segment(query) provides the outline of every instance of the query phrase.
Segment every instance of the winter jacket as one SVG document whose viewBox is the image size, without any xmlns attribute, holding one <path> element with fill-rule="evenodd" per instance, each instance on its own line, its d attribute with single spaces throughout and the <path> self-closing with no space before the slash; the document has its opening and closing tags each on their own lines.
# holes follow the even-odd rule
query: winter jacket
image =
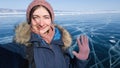
<svg viewBox="0 0 120 68">
<path fill-rule="evenodd" d="M 16 33 L 14 38 L 14 42 L 15 44 L 13 45 L 21 46 L 22 49 L 20 50 L 24 51 L 22 55 L 23 55 L 24 59 L 25 59 L 22 64 L 22 68 L 85 68 L 85 67 L 87 63 L 87 61 L 80 60 L 75 57 L 72 59 L 69 54 L 68 52 L 68 48 L 71 47 L 72 41 L 72 39 L 68 31 L 61 27 L 57 25 L 55 25 L 55 34 L 51 43 L 49 44 L 46 43 L 40 36 L 36 34 L 31 32 L 30 29 L 30 25 L 29 25 L 26 23 L 22 23 L 20 24 L 16 27 L 15 32 Z"/>
<path fill-rule="evenodd" d="M 25 48 L 25 47 L 15 43 L 7 43 L 5 44 L 0 44 L 0 68 L 27 68 L 29 67 L 24 67 L 28 65 L 27 63 L 27 59 L 25 59 L 24 55 L 25 57 L 25 50 L 24 52 Z"/>
</svg>

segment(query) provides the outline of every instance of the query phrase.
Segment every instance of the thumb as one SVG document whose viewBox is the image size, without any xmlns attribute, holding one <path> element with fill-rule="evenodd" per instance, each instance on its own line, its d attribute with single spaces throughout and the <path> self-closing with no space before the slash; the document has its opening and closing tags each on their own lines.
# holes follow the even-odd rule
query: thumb
<svg viewBox="0 0 120 68">
<path fill-rule="evenodd" d="M 78 56 L 77 52 L 73 51 L 74 52 L 72 52 L 74 56 L 75 54 L 76 58 Z"/>
</svg>

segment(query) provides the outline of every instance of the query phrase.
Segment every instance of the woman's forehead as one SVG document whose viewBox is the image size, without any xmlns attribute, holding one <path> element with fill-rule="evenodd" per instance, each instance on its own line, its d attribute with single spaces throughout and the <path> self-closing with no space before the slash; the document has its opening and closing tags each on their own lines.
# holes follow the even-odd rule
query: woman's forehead
<svg viewBox="0 0 120 68">
<path fill-rule="evenodd" d="M 40 7 L 36 9 L 33 13 L 33 15 L 41 15 L 39 14 L 44 15 L 50 15 L 48 11 L 43 7 Z"/>
</svg>

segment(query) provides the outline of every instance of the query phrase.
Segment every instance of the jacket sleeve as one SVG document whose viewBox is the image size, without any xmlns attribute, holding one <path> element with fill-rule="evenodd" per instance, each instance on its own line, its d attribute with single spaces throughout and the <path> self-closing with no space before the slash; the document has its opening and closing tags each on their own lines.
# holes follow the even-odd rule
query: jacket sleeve
<svg viewBox="0 0 120 68">
<path fill-rule="evenodd" d="M 72 51 L 74 51 L 78 52 L 79 50 L 77 45 L 75 43 L 73 46 L 69 47 L 66 51 L 66 52 L 68 55 L 70 59 L 70 66 L 69 64 L 70 67 L 68 68 L 85 68 L 88 62 L 88 60 L 80 60 L 75 57 L 72 53 Z"/>
<path fill-rule="evenodd" d="M 88 62 L 88 60 L 80 60 L 76 58 L 72 59 L 71 58 L 72 68 L 86 68 L 86 66 Z"/>
<path fill-rule="evenodd" d="M 19 44 L 13 43 L 8 43 L 4 44 L 0 44 L 0 68 L 27 68 L 26 65 L 26 63 L 24 63 L 26 60 L 24 56 L 25 55 L 24 52 L 24 47 Z M 19 47 L 19 45 L 20 45 L 20 46 Z"/>
<path fill-rule="evenodd" d="M 88 66 L 86 66 L 89 60 L 80 60 L 76 58 L 77 57 L 71 58 L 72 57 L 68 54 L 67 54 L 64 56 L 66 61 L 67 67 L 68 68 L 86 68 Z"/>
</svg>

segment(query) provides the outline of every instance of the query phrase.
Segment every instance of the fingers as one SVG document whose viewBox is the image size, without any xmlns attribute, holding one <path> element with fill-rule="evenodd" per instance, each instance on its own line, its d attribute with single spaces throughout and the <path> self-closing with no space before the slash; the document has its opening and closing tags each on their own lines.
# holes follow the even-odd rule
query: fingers
<svg viewBox="0 0 120 68">
<path fill-rule="evenodd" d="M 32 26 L 31 31 L 37 34 L 39 34 L 39 30 L 38 32 L 37 28 L 33 27 Z"/>
<path fill-rule="evenodd" d="M 77 41 L 79 49 L 85 47 L 89 47 L 88 44 L 88 37 L 84 35 L 81 35 L 81 36 L 77 38 Z"/>
<path fill-rule="evenodd" d="M 78 53 L 74 51 L 72 52 L 74 56 L 78 57 Z"/>
<path fill-rule="evenodd" d="M 81 36 L 77 38 L 77 42 L 79 47 L 79 52 L 78 53 L 74 51 L 73 52 L 74 55 L 79 59 L 87 59 L 90 51 L 89 47 L 88 38 L 87 36 L 83 35 L 81 35 Z"/>
<path fill-rule="evenodd" d="M 79 36 L 81 37 L 81 42 L 83 46 L 85 42 L 85 36 L 83 35 Z"/>
<path fill-rule="evenodd" d="M 83 46 L 89 45 L 88 44 L 88 40 L 87 36 L 83 35 L 83 39 L 82 43 L 83 41 Z"/>
<path fill-rule="evenodd" d="M 87 36 L 83 35 L 82 34 L 78 40 L 79 44 L 80 42 L 82 46 L 83 46 L 88 44 L 88 40 Z"/>
<path fill-rule="evenodd" d="M 81 35 L 81 39 L 82 43 L 81 41 L 82 44 L 80 49 L 84 49 L 84 51 L 89 53 L 89 49 L 90 51 L 89 46 L 88 37 L 84 35 Z"/>
<path fill-rule="evenodd" d="M 79 36 L 77 39 L 77 41 L 79 49 L 81 48 L 82 44 Z"/>
</svg>

